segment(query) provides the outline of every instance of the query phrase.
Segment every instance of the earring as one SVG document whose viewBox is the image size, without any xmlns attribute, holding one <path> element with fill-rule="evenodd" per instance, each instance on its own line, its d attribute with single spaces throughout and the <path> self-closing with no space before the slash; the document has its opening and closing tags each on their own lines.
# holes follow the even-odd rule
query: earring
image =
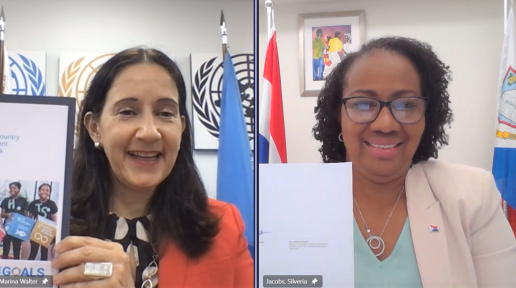
<svg viewBox="0 0 516 288">
<path fill-rule="evenodd" d="M 99 142 L 95 142 L 94 145 L 95 148 L 99 150 L 101 149 L 101 143 Z"/>
<path fill-rule="evenodd" d="M 339 141 L 342 142 L 343 142 L 342 133 L 339 133 L 338 138 Z"/>
</svg>

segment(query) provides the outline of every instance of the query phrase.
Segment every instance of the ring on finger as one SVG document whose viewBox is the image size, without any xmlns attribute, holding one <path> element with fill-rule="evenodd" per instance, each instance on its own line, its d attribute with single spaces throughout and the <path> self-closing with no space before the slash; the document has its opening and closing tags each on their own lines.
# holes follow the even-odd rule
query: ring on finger
<svg viewBox="0 0 516 288">
<path fill-rule="evenodd" d="M 113 270 L 113 264 L 109 262 L 86 262 L 84 268 L 84 272 L 83 272 L 85 276 L 92 276 L 98 278 L 108 278 L 112 276 Z"/>
</svg>

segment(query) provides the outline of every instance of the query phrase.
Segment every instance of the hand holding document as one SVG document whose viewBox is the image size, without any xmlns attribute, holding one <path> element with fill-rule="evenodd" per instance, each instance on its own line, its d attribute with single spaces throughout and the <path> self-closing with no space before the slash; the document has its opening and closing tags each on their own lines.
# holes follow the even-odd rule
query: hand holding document
<svg viewBox="0 0 516 288">
<path fill-rule="evenodd" d="M 283 283 L 281 287 L 303 287 L 354 288 L 353 227 L 352 172 L 350 163 L 337 163 L 335 164 L 260 164 L 259 193 L 259 287 L 280 287 L 272 283 Z"/>
</svg>

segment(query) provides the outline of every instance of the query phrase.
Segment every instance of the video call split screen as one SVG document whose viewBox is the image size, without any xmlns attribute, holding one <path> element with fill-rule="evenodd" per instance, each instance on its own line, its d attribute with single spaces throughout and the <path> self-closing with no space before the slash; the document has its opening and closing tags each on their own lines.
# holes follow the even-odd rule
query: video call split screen
<svg viewBox="0 0 516 288">
<path fill-rule="evenodd" d="M 0 3 L 0 287 L 218 288 L 285 287 L 374 288 L 512 288 L 516 287 L 516 170 L 515 164 L 516 114 L 516 33 L 511 0 L 457 0 L 422 2 L 402 0 L 351 0 L 341 1 L 291 0 L 101 1 L 29 0 Z M 478 42 L 479 31 L 490 31 Z"/>
</svg>

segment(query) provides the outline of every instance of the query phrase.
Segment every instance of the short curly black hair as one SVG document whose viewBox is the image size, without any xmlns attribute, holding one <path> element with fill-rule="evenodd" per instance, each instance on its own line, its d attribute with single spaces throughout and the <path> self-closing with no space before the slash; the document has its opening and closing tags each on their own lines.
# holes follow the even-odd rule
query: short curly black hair
<svg viewBox="0 0 516 288">
<path fill-rule="evenodd" d="M 317 100 L 317 104 L 314 110 L 317 122 L 312 131 L 315 138 L 323 143 L 319 149 L 324 163 L 346 162 L 346 148 L 338 139 L 341 129 L 339 121 L 341 110 L 341 100 L 346 83 L 347 74 L 354 63 L 363 56 L 374 50 L 384 50 L 396 53 L 407 58 L 415 67 L 420 77 L 422 97 L 428 97 L 429 101 L 425 115 L 425 128 L 419 145 L 412 159 L 412 164 L 438 157 L 438 149 L 448 144 L 448 137 L 445 131 L 445 124 L 450 125 L 453 120 L 453 114 L 450 107 L 449 95 L 447 89 L 452 76 L 448 66 L 443 63 L 432 50 L 431 46 L 427 44 L 414 39 L 399 37 L 386 37 L 373 40 L 362 46 L 359 51 L 348 54 L 344 60 L 331 72 Z"/>
</svg>

